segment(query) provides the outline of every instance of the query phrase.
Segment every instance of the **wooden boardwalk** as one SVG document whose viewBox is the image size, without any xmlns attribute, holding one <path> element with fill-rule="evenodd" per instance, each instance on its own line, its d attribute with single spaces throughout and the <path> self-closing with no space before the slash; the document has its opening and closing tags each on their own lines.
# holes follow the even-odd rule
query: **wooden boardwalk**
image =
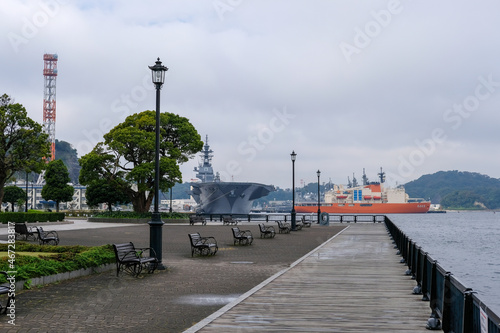
<svg viewBox="0 0 500 333">
<path fill-rule="evenodd" d="M 421 296 L 411 294 L 416 283 L 404 274 L 407 267 L 401 264 L 383 223 L 351 223 L 347 229 L 296 262 L 288 268 L 272 277 L 185 332 L 275 332 L 279 331 L 294 332 L 429 332 L 424 328 L 431 313 L 428 302 L 421 301 Z"/>
</svg>

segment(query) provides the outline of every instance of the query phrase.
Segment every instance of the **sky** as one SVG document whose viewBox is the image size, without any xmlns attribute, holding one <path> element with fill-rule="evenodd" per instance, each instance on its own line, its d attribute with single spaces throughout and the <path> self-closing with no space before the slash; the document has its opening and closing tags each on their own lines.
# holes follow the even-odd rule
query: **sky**
<svg viewBox="0 0 500 333">
<path fill-rule="evenodd" d="M 348 0 L 180 0 L 176 1 L 48 0 L 2 0 L 0 7 L 0 94 L 5 93 L 26 107 L 29 117 L 43 123 L 43 53 L 58 53 L 58 71 L 56 91 L 56 138 L 71 143 L 81 157 L 102 141 L 103 135 L 134 113 L 155 109 L 155 93 L 149 68 L 159 58 L 168 69 L 161 93 L 161 111 L 178 114 L 189 119 L 205 141 L 206 135 L 214 153 L 213 166 L 225 181 L 249 181 L 290 188 L 294 174 L 296 187 L 317 181 L 317 170 L 321 171 L 320 181 L 344 184 L 354 175 L 360 183 L 364 168 L 370 181 L 375 181 L 382 166 L 390 186 L 406 183 L 426 174 L 449 170 L 470 171 L 500 179 L 500 38 L 500 3 L 494 0 L 472 1 L 465 0 L 419 1 L 404 0 L 372 1 Z M 201 161 L 197 155 L 181 166 L 184 183 L 195 177 L 193 169 Z M 298 155 L 294 164 L 289 157 L 293 150 Z"/>
</svg>

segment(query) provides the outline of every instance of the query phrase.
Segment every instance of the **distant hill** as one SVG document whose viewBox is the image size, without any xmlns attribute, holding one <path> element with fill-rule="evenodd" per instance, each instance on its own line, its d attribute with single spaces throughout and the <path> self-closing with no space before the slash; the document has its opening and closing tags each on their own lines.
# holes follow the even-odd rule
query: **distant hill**
<svg viewBox="0 0 500 333">
<path fill-rule="evenodd" d="M 496 209 L 500 208 L 500 179 L 493 178 L 478 173 L 461 171 L 453 170 L 455 171 L 441 171 L 428 175 L 423 175 L 418 179 L 405 184 L 405 188 L 410 197 L 429 199 L 435 204 L 441 204 L 445 209 L 460 208 L 464 209 L 479 208 Z"/>
<path fill-rule="evenodd" d="M 72 183 L 78 184 L 79 173 L 81 168 L 78 161 L 77 150 L 73 148 L 71 144 L 65 141 L 60 141 L 56 139 L 55 142 L 55 153 L 56 159 L 61 159 L 68 169 L 69 175 Z"/>
</svg>

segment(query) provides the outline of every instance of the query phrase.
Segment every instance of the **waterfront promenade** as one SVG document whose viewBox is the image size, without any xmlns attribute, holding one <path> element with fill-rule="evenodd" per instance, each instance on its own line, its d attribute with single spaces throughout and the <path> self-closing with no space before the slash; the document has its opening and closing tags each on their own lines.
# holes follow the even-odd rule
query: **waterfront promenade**
<svg viewBox="0 0 500 333">
<path fill-rule="evenodd" d="M 168 270 L 137 279 L 126 275 L 116 278 L 114 270 L 21 292 L 16 297 L 16 327 L 8 326 L 6 318 L 0 318 L 0 332 L 156 332 L 248 332 L 281 331 L 310 332 L 423 332 L 430 313 L 429 305 L 410 293 L 416 283 L 404 274 L 406 267 L 401 264 L 382 223 L 337 224 L 327 227 L 317 225 L 289 234 L 278 234 L 275 239 L 260 239 L 257 224 L 241 224 L 240 229 L 250 229 L 256 238 L 252 246 L 233 246 L 231 228 L 220 224 L 198 225 L 164 225 L 163 230 L 163 260 Z M 147 246 L 149 241 L 148 225 L 137 225 L 79 229 L 70 225 L 58 227 L 62 245 L 78 244 L 95 245 L 132 241 L 138 246 Z M 188 233 L 197 231 L 204 236 L 215 236 L 219 243 L 219 251 L 215 257 L 191 257 Z M 0 239 L 6 238 L 0 230 Z"/>
</svg>

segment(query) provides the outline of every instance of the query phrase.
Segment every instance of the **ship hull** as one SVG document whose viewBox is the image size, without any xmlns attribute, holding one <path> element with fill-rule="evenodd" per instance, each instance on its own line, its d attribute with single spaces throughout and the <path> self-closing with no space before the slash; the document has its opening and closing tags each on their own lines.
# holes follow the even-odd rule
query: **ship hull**
<svg viewBox="0 0 500 333">
<path fill-rule="evenodd" d="M 343 204 L 335 203 L 320 206 L 321 212 L 332 214 L 404 214 L 423 213 L 427 213 L 430 207 L 430 202 L 412 202 L 410 203 L 373 203 L 369 204 L 363 203 L 347 203 Z M 307 206 L 300 205 L 295 207 L 295 211 L 298 213 L 318 213 L 318 205 Z"/>
<path fill-rule="evenodd" d="M 227 214 L 238 215 L 249 214 L 254 200 L 265 196 L 274 190 L 274 186 L 255 183 L 229 182 L 205 182 L 203 183 L 192 183 L 192 196 L 198 205 L 196 211 L 200 214 Z"/>
</svg>

